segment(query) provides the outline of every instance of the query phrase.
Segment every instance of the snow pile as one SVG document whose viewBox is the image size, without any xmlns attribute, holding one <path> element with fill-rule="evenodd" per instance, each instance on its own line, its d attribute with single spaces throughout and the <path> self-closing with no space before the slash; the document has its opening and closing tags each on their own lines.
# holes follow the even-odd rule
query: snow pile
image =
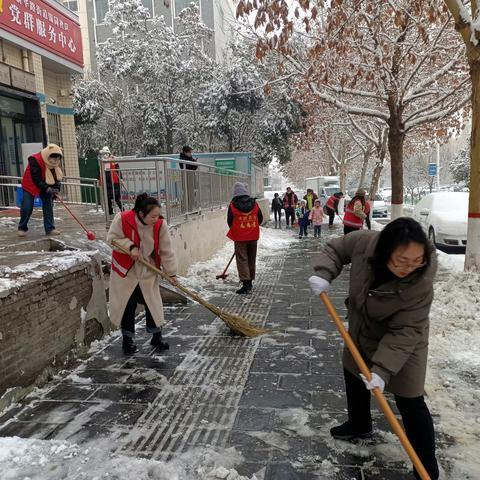
<svg viewBox="0 0 480 480">
<path fill-rule="evenodd" d="M 465 263 L 465 255 L 450 255 L 443 252 L 437 249 L 438 260 L 440 269 L 456 272 L 463 272 Z"/>
<path fill-rule="evenodd" d="M 435 286 L 435 297 L 431 313 L 431 325 L 429 371 L 427 379 L 427 390 L 433 410 L 440 415 L 440 420 L 436 425 L 437 430 L 447 436 L 453 437 L 455 445 L 447 448 L 440 454 L 452 463 L 451 479 L 480 479 L 480 460 L 479 456 L 480 430 L 480 275 L 469 273 L 440 274 Z"/>
<path fill-rule="evenodd" d="M 112 440 L 97 441 L 80 446 L 66 442 L 9 437 L 0 439 L 0 463 L 2 467 L 2 480 L 62 480 L 66 478 L 74 480 L 100 480 L 105 479 L 128 480 L 134 479 L 141 480 L 260 480 L 255 476 L 249 478 L 239 475 L 233 467 L 244 460 L 235 449 L 228 449 L 221 452 L 216 452 L 210 449 L 195 449 L 180 455 L 172 461 L 166 462 L 131 457 L 111 451 Z"/>
<path fill-rule="evenodd" d="M 8 290 L 14 288 L 18 288 L 31 279 L 39 279 L 50 274 L 54 274 L 68 269 L 82 262 L 91 262 L 91 256 L 97 252 L 64 251 L 66 252 L 55 252 L 55 255 L 48 256 L 36 261 L 15 266 L 11 268 L 6 266 L 0 266 L 0 290 Z"/>
<path fill-rule="evenodd" d="M 233 242 L 229 241 L 219 252 L 210 259 L 206 261 L 196 263 L 190 266 L 186 278 L 182 278 L 182 284 L 197 291 L 203 296 L 208 298 L 215 295 L 231 293 L 234 288 L 238 288 L 239 279 L 234 259 L 227 272 L 229 276 L 226 281 L 216 280 L 215 277 L 223 272 L 231 257 L 234 251 Z M 278 230 L 267 228 L 262 228 L 257 253 L 257 271 L 268 270 L 269 266 L 268 256 L 275 255 L 287 250 L 296 238 L 292 233 L 292 231 Z"/>
</svg>

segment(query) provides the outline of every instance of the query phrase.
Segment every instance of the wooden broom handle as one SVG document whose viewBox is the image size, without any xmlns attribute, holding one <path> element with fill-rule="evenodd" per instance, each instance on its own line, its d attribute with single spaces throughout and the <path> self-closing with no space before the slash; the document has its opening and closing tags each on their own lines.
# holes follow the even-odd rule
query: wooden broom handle
<svg viewBox="0 0 480 480">
<path fill-rule="evenodd" d="M 421 461 L 413 448 L 402 427 L 395 416 L 381 390 L 377 387 L 373 389 L 373 393 L 379 405 L 391 426 L 394 432 L 398 437 L 407 454 L 410 458 L 422 480 L 431 480 Z M 364 376 L 370 381 L 372 377 L 372 375 L 364 360 L 342 322 L 335 308 L 326 293 L 321 293 L 320 296 L 342 337 L 355 362 Z"/>
</svg>

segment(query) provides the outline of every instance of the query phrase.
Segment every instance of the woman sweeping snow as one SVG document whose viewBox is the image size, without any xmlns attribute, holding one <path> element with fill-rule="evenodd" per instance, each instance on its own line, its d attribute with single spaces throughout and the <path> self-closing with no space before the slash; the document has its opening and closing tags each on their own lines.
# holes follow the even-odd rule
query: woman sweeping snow
<svg viewBox="0 0 480 480">
<path fill-rule="evenodd" d="M 163 341 L 161 328 L 164 323 L 163 306 L 157 276 L 137 261 L 141 257 L 159 268 L 161 267 L 170 277 L 170 284 L 176 285 L 176 276 L 177 264 L 175 255 L 171 245 L 167 224 L 160 215 L 160 207 L 158 201 L 145 193 L 138 196 L 135 202 L 134 209 L 117 214 L 113 221 L 107 236 L 108 243 L 114 241 L 130 252 L 130 256 L 114 248 L 112 252 L 112 272 L 110 278 L 110 318 L 112 323 L 122 329 L 123 339 L 123 349 L 126 354 L 136 353 L 137 348 L 134 342 L 135 330 L 135 313 L 138 303 L 145 305 L 147 331 L 153 334 L 150 344 L 160 350 L 165 350 L 169 348 L 169 344 Z"/>
<path fill-rule="evenodd" d="M 344 349 L 343 361 L 348 413 L 348 421 L 330 430 L 331 434 L 335 439 L 350 440 L 357 438 L 369 438 L 372 434 L 372 421 L 370 409 L 370 391 L 376 387 L 393 393 L 404 424 L 406 434 L 432 480 L 438 479 L 439 472 L 435 454 L 435 443 L 433 421 L 423 398 L 428 349 L 429 325 L 429 313 L 433 297 L 433 282 L 437 264 L 433 246 L 428 240 L 420 224 L 410 218 L 400 218 L 388 224 L 382 232 L 358 231 L 330 241 L 316 263 L 315 270 L 320 275 L 309 278 L 312 290 L 317 295 L 328 292 L 332 281 L 340 274 L 344 265 L 351 264 L 348 310 L 349 332 L 373 374 L 370 383 L 364 378 L 360 378 L 359 371 L 348 349 Z M 415 470 L 415 478 L 420 478 Z"/>
</svg>

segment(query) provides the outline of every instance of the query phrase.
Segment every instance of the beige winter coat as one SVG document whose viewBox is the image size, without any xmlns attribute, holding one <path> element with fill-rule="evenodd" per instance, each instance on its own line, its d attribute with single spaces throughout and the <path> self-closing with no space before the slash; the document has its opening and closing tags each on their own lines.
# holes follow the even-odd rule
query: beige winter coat
<svg viewBox="0 0 480 480">
<path fill-rule="evenodd" d="M 433 297 L 433 283 L 437 265 L 436 256 L 432 245 L 432 262 L 425 272 L 416 272 L 404 279 L 396 279 L 373 290 L 369 288 L 375 278 L 369 260 L 372 256 L 378 239 L 379 232 L 369 231 L 359 231 L 330 241 L 324 251 L 315 260 L 315 270 L 319 276 L 331 282 L 340 274 L 344 265 L 351 264 L 348 314 L 349 332 L 370 368 L 387 382 L 386 391 L 405 397 L 415 397 L 423 395 L 427 361 L 429 332 L 429 313 Z M 344 348 L 343 363 L 345 368 L 358 376 L 359 371 L 348 350 Z"/>
<path fill-rule="evenodd" d="M 115 326 L 119 327 L 128 301 L 138 284 L 157 327 L 161 327 L 165 323 L 162 302 L 157 275 L 150 271 L 137 261 L 124 279 L 112 270 L 110 277 L 109 304 L 111 321 Z M 177 263 L 175 254 L 172 248 L 167 224 L 164 220 L 159 235 L 159 251 L 163 270 L 169 275 L 177 275 Z M 153 226 L 143 225 L 136 216 L 135 218 L 140 239 L 140 255 L 154 265 L 154 249 Z M 115 216 L 107 236 L 107 240 L 110 244 L 114 239 L 124 248 L 129 249 L 133 242 L 124 235 L 122 228 L 121 213 Z"/>
</svg>

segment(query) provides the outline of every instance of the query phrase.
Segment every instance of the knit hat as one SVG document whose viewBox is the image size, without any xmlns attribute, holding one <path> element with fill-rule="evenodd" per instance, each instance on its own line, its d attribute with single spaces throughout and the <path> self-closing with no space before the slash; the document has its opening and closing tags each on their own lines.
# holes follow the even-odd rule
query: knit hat
<svg viewBox="0 0 480 480">
<path fill-rule="evenodd" d="M 361 188 L 357 190 L 356 195 L 357 196 L 359 196 L 364 197 L 366 194 L 366 190 L 362 188 Z"/>
<path fill-rule="evenodd" d="M 100 154 L 105 155 L 111 155 L 111 152 L 108 146 L 104 146 L 100 151 Z"/>
<path fill-rule="evenodd" d="M 236 197 L 249 195 L 248 189 L 247 185 L 240 182 L 236 182 L 234 186 L 233 197 L 234 199 Z"/>
</svg>

